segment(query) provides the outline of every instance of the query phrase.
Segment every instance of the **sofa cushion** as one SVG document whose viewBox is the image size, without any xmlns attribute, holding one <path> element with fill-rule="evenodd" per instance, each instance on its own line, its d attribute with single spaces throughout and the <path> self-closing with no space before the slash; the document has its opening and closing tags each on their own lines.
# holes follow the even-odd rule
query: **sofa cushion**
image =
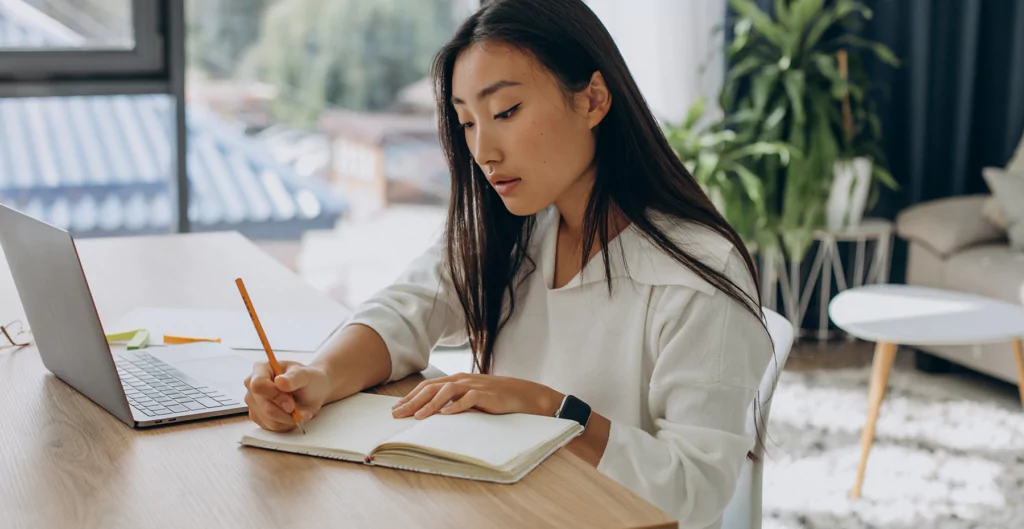
<svg viewBox="0 0 1024 529">
<path fill-rule="evenodd" d="M 1009 227 L 1009 222 L 1001 204 L 997 200 L 993 195 L 984 201 L 982 212 L 984 218 L 994 226 L 1004 231 L 1008 231 Z"/>
<path fill-rule="evenodd" d="M 994 196 L 985 201 L 983 209 L 983 214 L 987 220 L 1000 229 L 1006 231 L 1010 229 L 1011 224 L 1008 220 L 1003 206 Z M 1021 140 L 1012 157 L 1005 168 L 1006 171 L 1024 176 L 1024 135 Z"/>
<path fill-rule="evenodd" d="M 1000 203 L 1008 223 L 1007 231 L 1011 245 L 1015 250 L 1024 251 L 1024 172 L 1016 173 L 994 168 L 984 168 L 983 175 L 996 200 Z"/>
<path fill-rule="evenodd" d="M 1015 151 L 1012 157 L 1006 166 L 1006 170 L 1013 172 L 1024 172 L 1024 135 L 1022 135 L 1020 142 Z"/>
<path fill-rule="evenodd" d="M 940 256 L 947 256 L 964 248 L 986 242 L 1004 239 L 1005 231 L 999 229 L 984 219 L 981 212 L 986 195 L 972 195 L 935 200 L 913 206 L 902 211 L 897 218 L 897 233 L 902 237 L 923 244 Z"/>
<path fill-rule="evenodd" d="M 973 293 L 1024 305 L 1024 253 L 1018 252 L 1003 244 L 986 244 L 967 249 L 948 258 L 944 273 L 944 286 L 949 289 Z"/>
</svg>

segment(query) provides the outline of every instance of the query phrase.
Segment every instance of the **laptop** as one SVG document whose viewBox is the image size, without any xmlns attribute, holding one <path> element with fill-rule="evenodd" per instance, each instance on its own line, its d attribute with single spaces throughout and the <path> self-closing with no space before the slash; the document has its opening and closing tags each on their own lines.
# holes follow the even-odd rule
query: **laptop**
<svg viewBox="0 0 1024 529">
<path fill-rule="evenodd" d="M 128 425 L 137 428 L 236 414 L 246 412 L 244 378 L 252 371 L 252 362 L 219 343 L 207 342 L 169 346 L 156 346 L 114 353 L 108 344 L 72 236 L 67 232 L 0 204 L 0 240 L 40 356 L 45 367 L 59 378 Z"/>
</svg>

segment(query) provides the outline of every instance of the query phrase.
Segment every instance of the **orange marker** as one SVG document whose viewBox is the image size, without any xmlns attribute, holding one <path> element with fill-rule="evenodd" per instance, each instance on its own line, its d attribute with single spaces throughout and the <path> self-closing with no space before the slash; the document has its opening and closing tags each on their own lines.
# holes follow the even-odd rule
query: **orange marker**
<svg viewBox="0 0 1024 529">
<path fill-rule="evenodd" d="M 235 282 L 254 325 L 268 358 L 272 371 L 272 380 L 283 373 L 270 346 L 258 317 L 248 295 L 243 282 L 241 278 L 237 278 Z M 297 405 L 293 409 L 292 416 L 302 433 L 306 434 Z"/>
<path fill-rule="evenodd" d="M 169 335 L 164 335 L 163 342 L 166 344 L 183 344 L 199 342 L 212 342 L 221 343 L 221 338 L 196 337 Z"/>
</svg>

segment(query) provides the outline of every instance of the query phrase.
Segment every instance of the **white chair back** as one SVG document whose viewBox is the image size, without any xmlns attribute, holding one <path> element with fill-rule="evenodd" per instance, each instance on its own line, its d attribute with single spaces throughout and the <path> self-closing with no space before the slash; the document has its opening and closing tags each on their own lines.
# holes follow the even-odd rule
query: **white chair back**
<svg viewBox="0 0 1024 529">
<path fill-rule="evenodd" d="M 757 460 L 746 459 L 733 498 L 723 514 L 722 529 L 760 529 L 762 517 L 761 508 L 763 465 L 764 452 L 761 444 L 767 441 L 767 430 L 772 396 L 775 390 L 778 377 L 786 363 L 794 341 L 794 329 L 788 320 L 779 314 L 768 309 L 763 310 L 768 331 L 774 343 L 774 355 L 761 381 L 757 398 L 759 405 L 756 409 L 752 405 L 750 411 L 750 431 L 757 431 L 759 440 L 753 451 Z"/>
</svg>

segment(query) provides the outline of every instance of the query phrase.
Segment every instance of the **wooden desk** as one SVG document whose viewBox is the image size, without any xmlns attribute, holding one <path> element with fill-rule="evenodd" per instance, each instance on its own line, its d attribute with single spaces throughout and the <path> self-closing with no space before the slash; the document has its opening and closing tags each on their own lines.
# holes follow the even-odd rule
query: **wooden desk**
<svg viewBox="0 0 1024 529">
<path fill-rule="evenodd" d="M 134 431 L 45 370 L 33 346 L 17 350 L 0 349 L 0 510 L 3 527 L 254 527 L 306 529 L 316 527 L 675 527 L 667 516 L 563 449 L 516 485 L 489 484 L 241 447 L 236 440 L 253 425 L 244 416 Z M 139 305 L 208 308 L 240 308 L 234 277 L 242 276 L 255 303 L 263 310 L 333 310 L 343 317 L 342 309 L 234 232 L 190 235 L 86 240 L 77 245 L 102 321 L 111 323 Z M 0 258 L 0 323 L 24 316 L 5 260 Z M 417 380 L 408 379 L 379 390 L 391 394 L 404 394 Z M 311 354 L 280 354 L 284 357 L 308 361 Z M 258 361 L 260 352 L 243 352 Z"/>
</svg>

